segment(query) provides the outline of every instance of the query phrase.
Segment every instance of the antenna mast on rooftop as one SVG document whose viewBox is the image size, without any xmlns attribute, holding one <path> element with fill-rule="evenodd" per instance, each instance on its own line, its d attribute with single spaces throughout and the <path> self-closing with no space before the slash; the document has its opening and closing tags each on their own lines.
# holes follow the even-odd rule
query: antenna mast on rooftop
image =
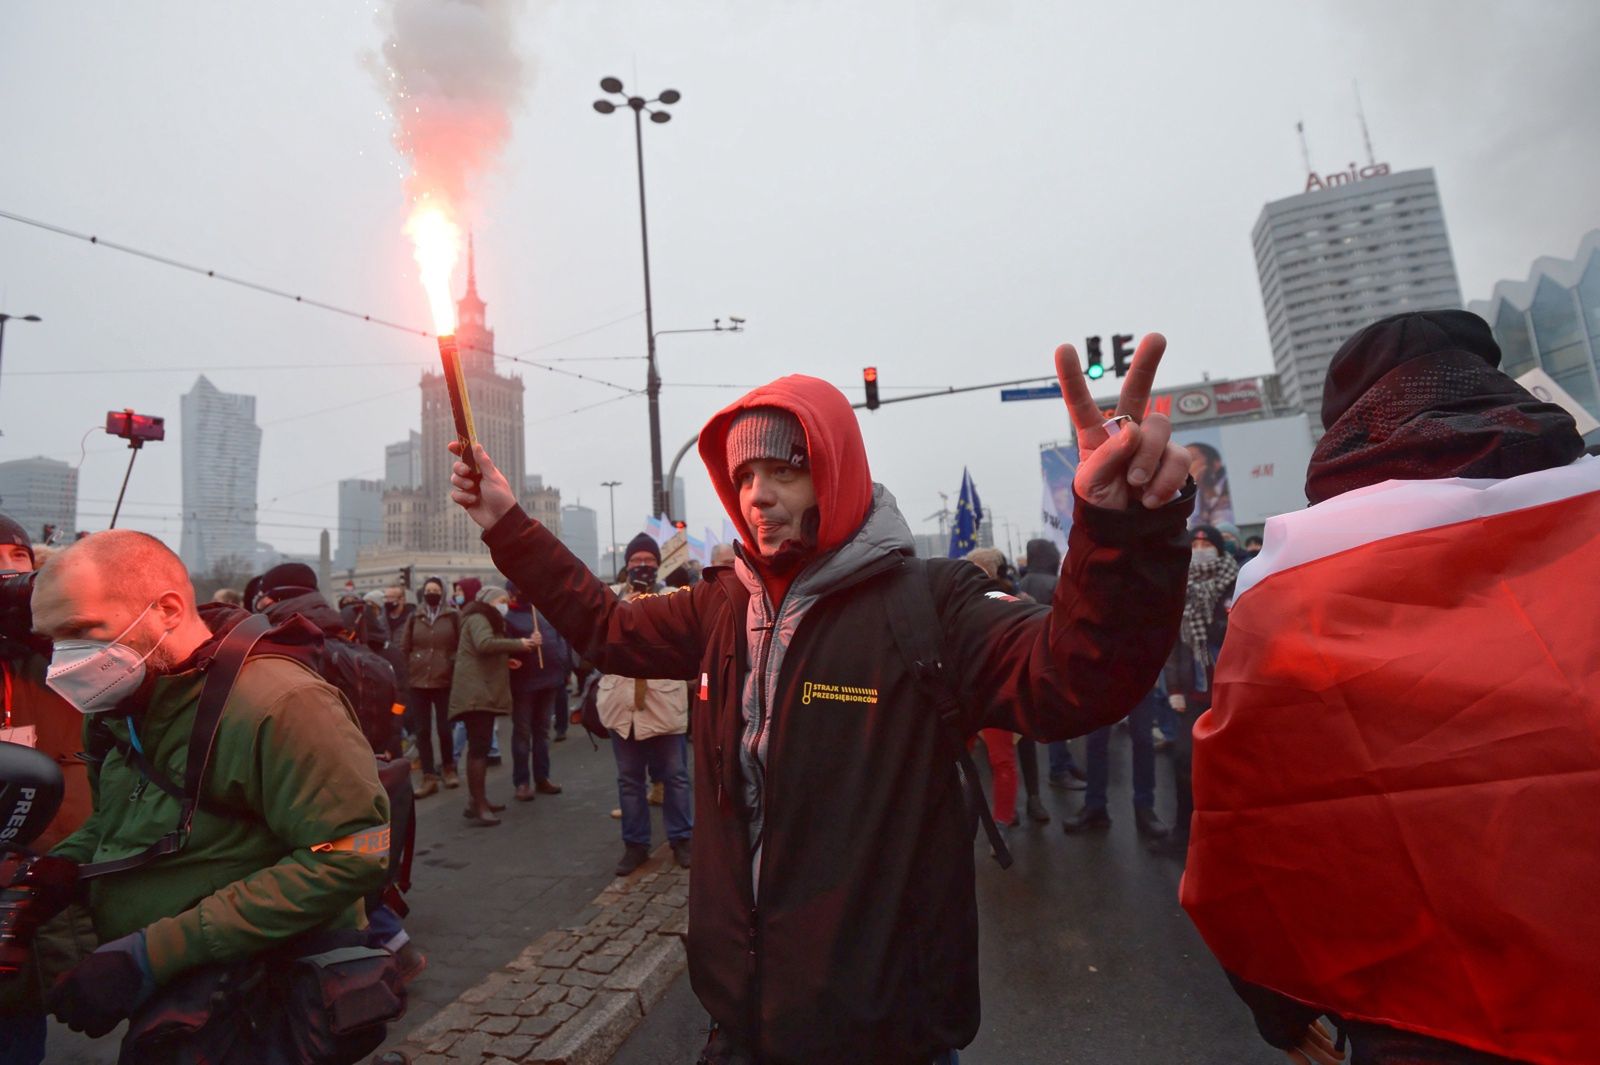
<svg viewBox="0 0 1600 1065">
<path fill-rule="evenodd" d="M 1314 172 L 1310 158 L 1308 145 L 1304 130 L 1304 126 L 1303 121 L 1297 121 L 1296 128 L 1300 143 L 1305 170 L 1309 174 Z"/>
<path fill-rule="evenodd" d="M 1353 79 L 1353 84 L 1358 117 L 1368 158 L 1368 166 L 1375 165 L 1375 155 L 1369 132 L 1359 91 L 1359 82 Z"/>
</svg>

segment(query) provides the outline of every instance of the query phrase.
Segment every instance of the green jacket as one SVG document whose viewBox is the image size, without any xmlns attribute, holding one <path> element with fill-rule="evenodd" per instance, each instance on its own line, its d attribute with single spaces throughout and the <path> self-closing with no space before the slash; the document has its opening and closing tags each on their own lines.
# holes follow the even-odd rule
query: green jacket
<svg viewBox="0 0 1600 1065">
<path fill-rule="evenodd" d="M 460 642 L 457 650 L 449 704 L 449 715 L 452 720 L 467 712 L 483 711 L 504 715 L 511 713 L 512 703 L 509 676 L 508 656 L 526 651 L 521 639 L 504 637 L 504 623 L 499 614 L 483 604 L 473 603 L 462 611 Z"/>
<path fill-rule="evenodd" d="M 360 899 L 384 884 L 388 860 L 387 844 L 357 834 L 387 827 L 389 810 L 372 754 L 348 705 L 338 691 L 293 659 L 263 654 L 248 659 L 226 703 L 202 793 L 204 801 L 237 813 L 215 813 L 202 802 L 186 846 L 141 868 L 90 880 L 90 909 L 101 942 L 144 929 L 154 978 L 161 985 L 194 966 L 241 961 L 310 929 L 361 927 L 365 921 Z M 95 795 L 94 813 L 52 852 L 85 864 L 136 854 L 176 826 L 180 803 L 146 779 L 116 748 L 90 776 Z M 147 709 L 133 721 L 139 742 L 152 765 L 181 787 L 191 726 L 204 678 L 192 670 L 156 679 Z M 93 751 L 90 730 L 103 724 L 119 741 L 129 742 L 129 717 L 86 722 L 85 747 Z M 341 840 L 345 847 L 314 849 Z"/>
</svg>

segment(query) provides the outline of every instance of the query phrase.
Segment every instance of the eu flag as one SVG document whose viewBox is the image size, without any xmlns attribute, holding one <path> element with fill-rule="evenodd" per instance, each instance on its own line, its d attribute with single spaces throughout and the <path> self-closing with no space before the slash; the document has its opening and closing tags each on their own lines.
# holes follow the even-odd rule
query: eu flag
<svg viewBox="0 0 1600 1065">
<path fill-rule="evenodd" d="M 949 547 L 949 558 L 961 558 L 978 546 L 978 531 L 983 518 L 983 510 L 969 472 L 964 467 L 962 484 L 954 518 Z"/>
</svg>

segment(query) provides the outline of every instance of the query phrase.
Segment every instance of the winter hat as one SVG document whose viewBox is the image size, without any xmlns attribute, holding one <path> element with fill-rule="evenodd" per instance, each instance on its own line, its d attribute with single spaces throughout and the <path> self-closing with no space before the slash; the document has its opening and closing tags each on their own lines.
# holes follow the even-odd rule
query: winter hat
<svg viewBox="0 0 1600 1065">
<path fill-rule="evenodd" d="M 23 527 L 19 523 L 7 516 L 0 514 L 0 543 L 22 547 L 27 550 L 31 561 L 36 561 L 31 541 Z"/>
<path fill-rule="evenodd" d="M 757 459 L 775 459 L 786 462 L 798 469 L 808 469 L 807 441 L 805 431 L 798 418 L 787 410 L 775 407 L 754 407 L 741 412 L 729 426 L 726 447 L 729 476 L 733 476 L 742 464 Z"/>
<path fill-rule="evenodd" d="M 1215 527 L 1219 533 L 1223 535 L 1225 540 L 1230 534 L 1236 542 L 1240 539 L 1240 532 L 1237 526 L 1228 522 L 1218 522 Z"/>
<path fill-rule="evenodd" d="M 302 563 L 283 563 L 268 570 L 260 577 L 259 592 L 282 598 L 278 593 L 283 591 L 312 592 L 317 591 L 318 583 L 316 575 L 309 565 Z"/>
<path fill-rule="evenodd" d="M 503 596 L 508 597 L 509 594 L 505 588 L 493 585 L 484 585 L 476 594 L 473 601 L 487 604 L 493 599 L 497 599 Z M 465 591 L 465 582 L 463 582 L 463 590 Z"/>
<path fill-rule="evenodd" d="M 1227 554 L 1227 549 L 1221 534 L 1214 526 L 1200 524 L 1193 527 L 1191 531 L 1191 542 L 1196 539 L 1203 539 L 1215 547 L 1219 554 Z"/>
<path fill-rule="evenodd" d="M 623 557 L 625 560 L 632 557 L 637 552 L 647 552 L 654 556 L 655 560 L 659 564 L 661 560 L 660 548 L 657 542 L 649 534 L 641 532 L 629 541 Z"/>
<path fill-rule="evenodd" d="M 1396 314 L 1373 323 L 1356 332 L 1339 349 L 1330 361 L 1320 414 L 1324 429 L 1331 430 L 1336 421 L 1382 378 L 1406 362 L 1445 352 L 1460 352 L 1477 358 L 1490 369 L 1498 369 L 1503 355 L 1485 319 L 1466 311 L 1441 310 Z"/>
<path fill-rule="evenodd" d="M 475 601 L 484 584 L 480 579 L 472 577 L 464 577 L 457 582 L 464 601 L 469 602 Z"/>
</svg>

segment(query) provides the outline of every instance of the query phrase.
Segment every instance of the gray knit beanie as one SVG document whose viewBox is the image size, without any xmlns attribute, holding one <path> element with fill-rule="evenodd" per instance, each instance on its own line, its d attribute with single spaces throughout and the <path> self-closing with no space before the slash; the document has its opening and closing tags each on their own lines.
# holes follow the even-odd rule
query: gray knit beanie
<svg viewBox="0 0 1600 1065">
<path fill-rule="evenodd" d="M 730 478 L 743 463 L 758 459 L 775 459 L 786 462 L 798 469 L 806 469 L 809 465 L 805 431 L 797 417 L 788 411 L 777 407 L 753 407 L 742 412 L 734 419 L 728 430 L 726 451 Z"/>
</svg>

